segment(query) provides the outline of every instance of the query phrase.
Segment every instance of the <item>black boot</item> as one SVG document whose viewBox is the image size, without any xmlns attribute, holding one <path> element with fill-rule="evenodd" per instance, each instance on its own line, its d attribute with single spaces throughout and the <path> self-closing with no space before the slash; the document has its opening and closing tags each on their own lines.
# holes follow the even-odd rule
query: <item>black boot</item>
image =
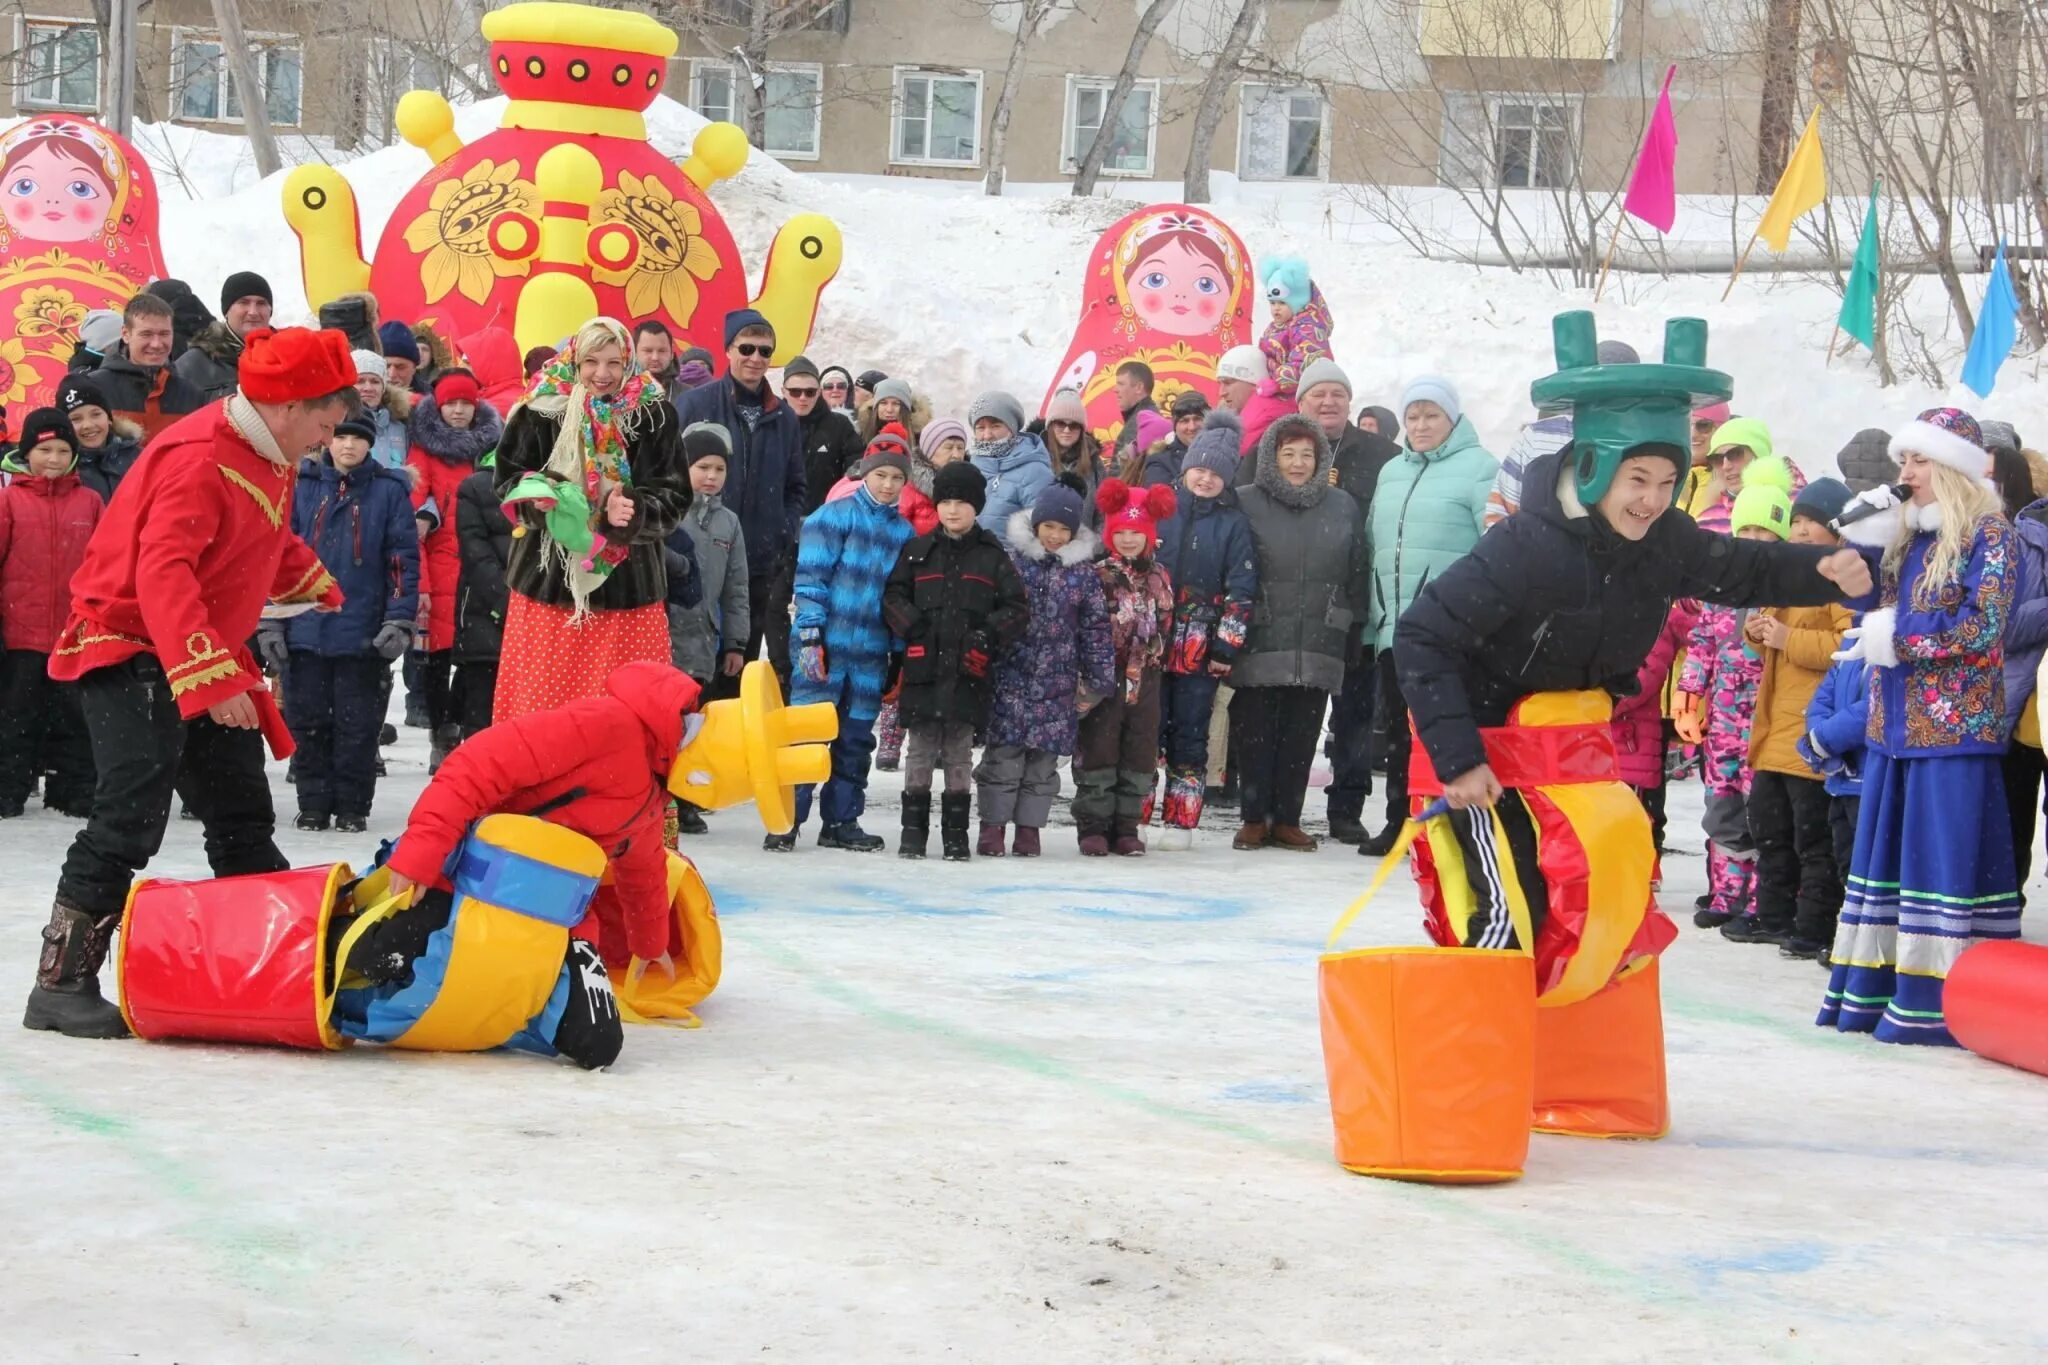
<svg viewBox="0 0 2048 1365">
<path fill-rule="evenodd" d="M 678 829 L 680 834 L 695 835 L 709 834 L 709 827 L 703 816 L 702 809 L 686 801 L 679 801 L 677 807 Z"/>
<path fill-rule="evenodd" d="M 941 798 L 941 830 L 943 859 L 947 861 L 967 861 L 971 859 L 971 846 L 968 834 L 972 800 L 972 792 L 943 792 Z"/>
<path fill-rule="evenodd" d="M 130 1032 L 117 1006 L 102 996 L 97 978 L 120 918 L 116 913 L 98 919 L 59 900 L 54 904 L 50 923 L 42 932 L 44 942 L 35 986 L 29 998 L 23 1021 L 25 1028 L 58 1032 L 76 1038 L 123 1038 Z"/>
<path fill-rule="evenodd" d="M 1361 855 L 1370 857 L 1383 858 L 1389 854 L 1398 840 L 1402 827 L 1402 821 L 1390 820 L 1388 824 L 1377 833 L 1366 837 L 1359 843 L 1358 850 Z"/>
<path fill-rule="evenodd" d="M 822 827 L 818 841 L 818 847 L 858 852 L 870 852 L 879 851 L 887 847 L 884 838 L 866 832 L 855 820 Z"/>
<path fill-rule="evenodd" d="M 431 740 L 429 774 L 436 773 L 444 760 L 459 745 L 461 738 L 460 726 L 452 724 L 446 724 L 434 730 Z"/>
<path fill-rule="evenodd" d="M 1365 840 L 1366 834 L 1361 819 L 1355 815 L 1346 815 L 1332 810 L 1328 818 L 1329 836 L 1335 842 L 1350 845 L 1359 845 Z"/>
<path fill-rule="evenodd" d="M 906 790 L 903 794 L 901 819 L 902 829 L 899 846 L 899 858 L 921 860 L 927 856 L 932 798 L 930 790 L 919 792 Z"/>
</svg>

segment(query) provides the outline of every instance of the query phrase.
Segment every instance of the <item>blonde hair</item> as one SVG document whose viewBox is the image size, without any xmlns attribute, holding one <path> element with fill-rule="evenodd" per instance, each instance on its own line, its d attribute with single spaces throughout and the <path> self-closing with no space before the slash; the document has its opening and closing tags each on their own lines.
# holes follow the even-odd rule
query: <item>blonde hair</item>
<svg viewBox="0 0 2048 1365">
<path fill-rule="evenodd" d="M 631 357 L 634 348 L 630 334 L 621 322 L 606 316 L 599 316 L 584 324 L 574 335 L 573 344 L 579 359 L 609 344 L 617 344 Z"/>
<path fill-rule="evenodd" d="M 2003 516 L 2003 503 L 1999 494 L 1984 480 L 1974 479 L 1946 464 L 1931 464 L 1932 487 L 1940 517 L 1939 528 L 1923 574 L 1915 586 L 1913 608 L 1921 611 L 1938 609 L 1940 592 L 1957 581 L 1960 568 L 1975 537 L 1978 522 L 1987 515 Z M 1901 519 L 1901 530 L 1884 552 L 1883 571 L 1896 582 L 1915 534 L 1914 519 L 1909 515 Z"/>
</svg>

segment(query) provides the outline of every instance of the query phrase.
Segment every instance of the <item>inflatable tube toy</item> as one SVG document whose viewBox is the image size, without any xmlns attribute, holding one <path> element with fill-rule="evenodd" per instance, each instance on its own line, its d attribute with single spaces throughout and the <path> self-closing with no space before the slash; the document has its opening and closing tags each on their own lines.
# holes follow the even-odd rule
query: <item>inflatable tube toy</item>
<svg viewBox="0 0 2048 1365">
<path fill-rule="evenodd" d="M 1959 1044 L 1982 1057 L 2048 1077 L 2048 947 L 2013 941 L 1987 941 L 1968 946 L 1948 972 L 1941 999 L 1949 1031 Z"/>
<path fill-rule="evenodd" d="M 1236 233 L 1207 209 L 1165 203 L 1135 210 L 1105 231 L 1092 249 L 1084 279 L 1081 311 L 1068 352 L 1040 407 L 1063 387 L 1082 394 L 1089 430 L 1106 441 L 1124 420 L 1113 389 L 1116 367 L 1133 359 L 1147 364 L 1155 374 L 1154 398 L 1163 412 L 1182 391 L 1200 390 L 1212 404 L 1217 400 L 1216 367 L 1224 351 L 1257 338 L 1252 318 L 1253 272 L 1249 255 Z"/>
<path fill-rule="evenodd" d="M 739 697 L 710 703 L 692 720 L 683 745 L 670 768 L 669 793 L 705 809 L 721 809 L 749 800 L 755 800 L 763 827 L 770 833 L 787 833 L 795 824 L 794 787 L 825 782 L 830 777 L 830 743 L 837 735 L 837 714 L 829 702 L 786 707 L 771 664 L 757 659 L 742 669 Z"/>
<path fill-rule="evenodd" d="M 692 860 L 672 851 L 667 860 L 668 887 L 673 914 L 668 949 L 675 970 L 668 976 L 630 968 L 613 985 L 624 1017 L 628 1023 L 673 1022 L 692 1029 L 700 1024 L 693 1010 L 716 989 L 722 970 L 722 935 L 713 898 Z"/>
<path fill-rule="evenodd" d="M 96 310 L 121 310 L 136 292 L 167 274 L 158 234 L 158 192 L 146 161 L 127 140 L 87 119 L 69 113 L 33 116 L 0 134 L 0 405 L 21 413 L 52 404 L 87 315 Z"/>
<path fill-rule="evenodd" d="M 662 320 L 683 345 L 702 345 L 723 363 L 722 324 L 725 314 L 749 302 L 740 251 L 706 191 L 746 165 L 746 134 L 728 122 L 704 127 L 680 167 L 650 146 L 644 112 L 660 92 L 678 38 L 647 14 L 541 0 L 490 11 L 481 21 L 494 75 L 509 100 L 499 129 L 464 145 L 446 100 L 431 92 L 410 91 L 396 107 L 399 134 L 433 158 L 432 170 L 404 195 L 388 221 L 373 257 L 364 260 L 356 202 L 347 180 L 327 168 L 301 167 L 284 181 L 285 217 L 300 241 L 306 292 L 313 306 L 368 285 L 384 314 L 466 337 L 487 326 L 511 326 L 521 349 L 557 342 L 594 316 Z M 830 219 L 806 213 L 791 220 L 775 238 L 754 305 L 775 322 L 778 364 L 796 355 L 808 341 L 819 298 L 841 264 L 842 236 Z"/>
</svg>

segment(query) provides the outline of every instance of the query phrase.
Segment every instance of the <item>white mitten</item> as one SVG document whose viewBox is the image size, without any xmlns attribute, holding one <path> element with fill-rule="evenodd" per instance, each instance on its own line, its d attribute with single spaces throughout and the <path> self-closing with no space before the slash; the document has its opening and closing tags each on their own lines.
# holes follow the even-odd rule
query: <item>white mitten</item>
<svg viewBox="0 0 2048 1365">
<path fill-rule="evenodd" d="M 1872 667 L 1895 668 L 1899 662 L 1895 646 L 1896 608 L 1883 608 L 1865 614 L 1861 622 L 1859 643 L 1864 657 Z"/>
</svg>

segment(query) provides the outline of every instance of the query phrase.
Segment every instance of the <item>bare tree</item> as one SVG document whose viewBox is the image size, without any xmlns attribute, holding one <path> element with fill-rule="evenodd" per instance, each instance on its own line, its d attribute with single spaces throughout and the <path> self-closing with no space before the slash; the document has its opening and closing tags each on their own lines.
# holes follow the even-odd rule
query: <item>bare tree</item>
<svg viewBox="0 0 2048 1365">
<path fill-rule="evenodd" d="M 266 177 L 278 172 L 281 164 L 269 118 L 267 86 L 263 80 L 258 55 L 251 49 L 242 25 L 239 0 L 211 0 L 219 36 L 222 57 L 241 97 L 242 115 L 259 176 Z"/>
<path fill-rule="evenodd" d="M 1797 78 L 1802 0 L 1767 0 L 1765 33 L 1762 48 L 1763 77 L 1758 122 L 1755 193 L 1770 194 L 1786 164 L 1791 147 L 1797 100 Z"/>
<path fill-rule="evenodd" d="M 1007 140 L 1019 78 L 1027 52 L 1039 34 L 1046 20 L 1059 6 L 1059 0 L 1018 0 L 1017 4 L 991 4 L 991 10 L 1017 9 L 1015 35 L 1006 64 L 1001 88 L 992 115 L 984 193 L 992 197 L 1001 197 L 1006 174 Z"/>
<path fill-rule="evenodd" d="M 656 17 L 693 38 L 708 55 L 734 64 L 733 96 L 735 117 L 755 147 L 765 147 L 765 124 L 769 103 L 768 84 L 771 51 L 783 37 L 807 29 L 838 26 L 844 21 L 846 0 L 655 0 L 652 9 Z"/>
<path fill-rule="evenodd" d="M 1183 201 L 1192 204 L 1209 202 L 1209 172 L 1215 134 L 1222 115 L 1225 96 L 1243 60 L 1249 41 L 1263 11 L 1264 0 L 1243 0 L 1223 45 L 1204 79 L 1183 176 Z"/>
<path fill-rule="evenodd" d="M 1137 72 L 1157 30 L 1176 0 L 1150 0 L 1140 17 L 1123 62 L 1111 90 L 1104 98 L 1102 118 L 1089 147 L 1080 159 L 1071 192 L 1079 198 L 1092 195 L 1114 137 L 1123 108 L 1135 84 Z"/>
</svg>

